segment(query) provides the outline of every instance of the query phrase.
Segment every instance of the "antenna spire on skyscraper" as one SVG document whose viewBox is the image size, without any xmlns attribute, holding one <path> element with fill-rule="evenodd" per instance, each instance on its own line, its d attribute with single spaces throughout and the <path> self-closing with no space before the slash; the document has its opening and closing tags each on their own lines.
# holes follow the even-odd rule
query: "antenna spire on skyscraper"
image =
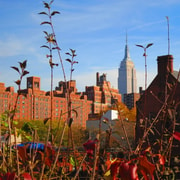
<svg viewBox="0 0 180 180">
<path fill-rule="evenodd" d="M 128 45 L 128 38 L 127 29 L 126 32 L 126 45 Z"/>
</svg>

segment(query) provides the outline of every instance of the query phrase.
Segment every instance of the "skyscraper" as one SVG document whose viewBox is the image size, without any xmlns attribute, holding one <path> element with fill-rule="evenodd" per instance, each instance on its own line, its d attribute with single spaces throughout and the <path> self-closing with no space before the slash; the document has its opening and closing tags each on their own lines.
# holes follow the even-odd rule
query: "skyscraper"
<svg viewBox="0 0 180 180">
<path fill-rule="evenodd" d="M 137 89 L 137 85 L 136 72 L 134 64 L 130 57 L 129 49 L 128 46 L 127 41 L 127 37 L 126 35 L 126 39 L 125 54 L 124 59 L 121 61 L 120 66 L 118 70 L 118 88 L 120 95 L 121 93 L 123 97 L 124 94 L 136 93 Z M 122 99 L 123 101 L 123 98 Z"/>
</svg>

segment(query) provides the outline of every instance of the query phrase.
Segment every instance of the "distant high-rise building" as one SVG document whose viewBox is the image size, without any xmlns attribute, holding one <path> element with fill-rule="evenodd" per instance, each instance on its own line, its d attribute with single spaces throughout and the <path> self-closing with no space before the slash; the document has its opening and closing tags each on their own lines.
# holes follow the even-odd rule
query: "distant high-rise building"
<svg viewBox="0 0 180 180">
<path fill-rule="evenodd" d="M 127 38 L 126 38 L 125 55 L 123 60 L 121 61 L 120 66 L 118 70 L 118 89 L 120 94 L 122 94 L 122 98 L 124 94 L 136 93 L 137 89 L 137 85 L 136 72 L 134 64 L 130 57 L 129 49 L 127 43 Z M 122 99 L 123 101 L 123 98 Z"/>
</svg>

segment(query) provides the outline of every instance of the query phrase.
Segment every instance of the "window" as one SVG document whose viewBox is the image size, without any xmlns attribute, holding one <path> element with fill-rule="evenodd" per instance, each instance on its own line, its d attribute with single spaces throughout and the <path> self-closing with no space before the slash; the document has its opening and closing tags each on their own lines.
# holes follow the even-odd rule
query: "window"
<svg viewBox="0 0 180 180">
<path fill-rule="evenodd" d="M 34 84 L 35 88 L 39 88 L 39 82 L 34 82 Z"/>
</svg>

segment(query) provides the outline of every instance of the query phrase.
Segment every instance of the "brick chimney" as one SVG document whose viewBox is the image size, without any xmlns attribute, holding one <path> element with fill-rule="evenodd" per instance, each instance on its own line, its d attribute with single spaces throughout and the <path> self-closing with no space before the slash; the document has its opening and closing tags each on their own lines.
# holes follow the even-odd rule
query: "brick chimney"
<svg viewBox="0 0 180 180">
<path fill-rule="evenodd" d="M 157 60 L 158 66 L 158 75 L 165 75 L 170 72 L 171 74 L 173 71 L 173 56 L 171 55 L 166 55 L 164 56 L 158 56 Z"/>
<path fill-rule="evenodd" d="M 96 75 L 96 86 L 99 86 L 99 72 L 97 72 Z"/>
</svg>

